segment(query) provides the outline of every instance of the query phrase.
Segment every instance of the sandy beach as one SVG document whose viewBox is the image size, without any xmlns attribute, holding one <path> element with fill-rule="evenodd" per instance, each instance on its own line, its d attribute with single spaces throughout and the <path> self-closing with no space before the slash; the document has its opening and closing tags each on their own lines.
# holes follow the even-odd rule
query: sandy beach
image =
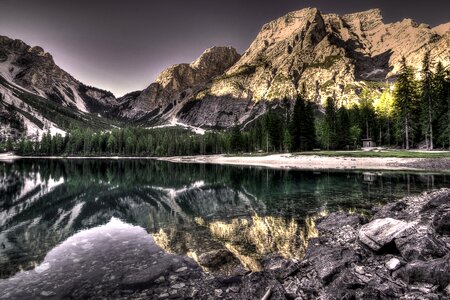
<svg viewBox="0 0 450 300">
<path fill-rule="evenodd" d="M 240 165 L 261 166 L 274 168 L 301 169 L 344 169 L 367 170 L 434 170 L 449 171 L 448 165 L 450 160 L 446 159 L 414 158 L 378 157 L 336 157 L 313 155 L 274 154 L 265 156 L 238 156 L 234 157 L 222 155 L 175 157 L 156 158 L 160 160 L 183 163 L 198 163 L 219 164 Z"/>
</svg>

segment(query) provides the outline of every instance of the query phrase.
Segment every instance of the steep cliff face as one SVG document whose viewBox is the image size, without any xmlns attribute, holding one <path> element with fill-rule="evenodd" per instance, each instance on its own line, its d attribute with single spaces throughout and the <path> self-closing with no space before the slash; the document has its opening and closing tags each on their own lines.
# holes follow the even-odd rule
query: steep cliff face
<svg viewBox="0 0 450 300">
<path fill-rule="evenodd" d="M 294 99 L 305 85 L 308 98 L 320 104 L 329 96 L 336 96 L 344 105 L 359 101 L 362 89 L 371 89 L 376 93 L 381 91 L 381 82 L 394 82 L 400 66 L 401 57 L 405 56 L 410 65 L 419 71 L 424 53 L 429 48 L 433 60 L 442 62 L 446 65 L 450 64 L 449 45 L 450 41 L 449 24 L 444 24 L 433 29 L 425 24 L 417 24 L 409 19 L 390 24 L 384 24 L 380 10 L 376 9 L 342 16 L 334 14 L 321 14 L 317 9 L 309 8 L 288 14 L 263 26 L 255 40 L 239 61 L 223 75 L 213 80 L 212 84 L 196 95 L 179 114 L 179 118 L 197 126 L 201 125 L 227 127 L 236 119 L 243 124 L 264 111 L 268 100 L 272 105 L 282 99 Z"/>
<path fill-rule="evenodd" d="M 125 109 L 119 111 L 118 116 L 135 119 L 143 119 L 147 122 L 157 121 L 161 121 L 174 114 L 180 107 L 180 103 L 192 97 L 197 94 L 206 87 L 212 78 L 222 74 L 238 60 L 240 56 L 233 47 L 213 47 L 205 51 L 200 57 L 190 64 L 178 64 L 170 67 L 162 72 L 158 77 L 155 82 L 140 93 L 128 94 L 119 100 Z"/>
</svg>

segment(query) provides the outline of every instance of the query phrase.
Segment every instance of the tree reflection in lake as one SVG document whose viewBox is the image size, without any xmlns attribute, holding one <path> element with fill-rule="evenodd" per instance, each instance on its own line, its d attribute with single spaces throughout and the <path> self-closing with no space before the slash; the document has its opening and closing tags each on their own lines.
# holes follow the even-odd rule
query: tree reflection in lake
<svg viewBox="0 0 450 300">
<path fill-rule="evenodd" d="M 314 220 L 323 213 L 338 210 L 369 210 L 375 203 L 390 201 L 408 194 L 450 185 L 450 176 L 441 174 L 422 174 L 389 172 L 369 173 L 353 171 L 333 171 L 319 172 L 295 170 L 278 170 L 265 168 L 193 164 L 178 164 L 149 160 L 63 160 L 25 159 L 9 163 L 0 163 L 0 277 L 6 278 L 21 270 L 28 270 L 41 263 L 49 251 L 79 231 L 107 224 L 113 217 L 132 225 L 141 227 L 154 236 L 156 242 L 168 252 L 183 255 L 188 255 L 197 260 L 201 254 L 214 250 L 225 249 L 232 253 L 239 265 L 254 270 L 259 269 L 261 260 L 265 255 L 273 253 L 288 257 L 301 257 L 308 238 L 315 235 Z"/>
</svg>

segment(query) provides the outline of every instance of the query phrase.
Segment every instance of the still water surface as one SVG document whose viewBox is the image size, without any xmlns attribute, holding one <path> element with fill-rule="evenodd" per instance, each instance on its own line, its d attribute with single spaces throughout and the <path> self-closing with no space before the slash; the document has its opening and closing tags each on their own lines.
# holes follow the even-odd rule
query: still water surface
<svg viewBox="0 0 450 300">
<path fill-rule="evenodd" d="M 301 258 L 309 237 L 315 236 L 314 220 L 327 213 L 338 210 L 368 212 L 375 204 L 389 202 L 401 197 L 440 187 L 450 187 L 450 175 L 442 174 L 389 172 L 276 170 L 267 168 L 192 164 L 180 164 L 148 160 L 47 160 L 25 159 L 10 163 L 0 162 L 0 291 L 0 298 L 12 297 L 21 284 L 30 289 L 28 296 L 38 293 L 42 296 L 56 295 L 59 289 L 74 288 L 83 280 L 100 287 L 102 282 L 123 281 L 123 275 L 117 276 L 116 272 L 123 273 L 125 269 L 142 268 L 146 256 L 163 260 L 165 255 L 174 254 L 182 260 L 189 256 L 195 262 L 202 253 L 220 249 L 228 249 L 245 268 L 256 271 L 261 268 L 261 261 L 267 254 L 277 254 L 287 258 Z M 227 273 L 220 269 L 208 271 Z"/>
</svg>

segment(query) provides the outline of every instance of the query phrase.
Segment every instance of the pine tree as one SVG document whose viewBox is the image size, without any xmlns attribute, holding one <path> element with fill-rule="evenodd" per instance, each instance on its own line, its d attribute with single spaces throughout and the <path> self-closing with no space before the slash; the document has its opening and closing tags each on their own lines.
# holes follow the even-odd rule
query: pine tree
<svg viewBox="0 0 450 300">
<path fill-rule="evenodd" d="M 445 69 L 441 62 L 438 62 L 436 68 L 434 75 L 432 79 L 432 96 L 436 103 L 435 107 L 436 121 L 437 134 L 436 135 L 438 143 L 445 147 L 447 144 L 450 150 L 450 80 L 448 72 Z"/>
<path fill-rule="evenodd" d="M 242 140 L 241 133 L 237 118 L 236 118 L 233 126 L 231 132 L 230 143 L 231 151 L 234 152 L 238 152 L 242 150 L 241 147 Z"/>
<path fill-rule="evenodd" d="M 391 145 L 391 124 L 394 111 L 393 109 L 394 105 L 394 98 L 389 89 L 386 89 L 382 94 L 380 98 L 375 101 L 374 106 L 377 115 L 378 115 L 381 122 L 380 127 L 381 131 L 385 127 L 386 131 L 385 132 L 385 142 L 387 145 Z"/>
<path fill-rule="evenodd" d="M 291 141 L 290 143 L 291 147 L 291 151 L 299 151 L 301 148 L 302 141 L 304 137 L 303 126 L 303 120 L 305 113 L 305 102 L 302 96 L 300 94 L 296 100 L 294 106 L 293 114 L 289 125 L 289 129 Z"/>
<path fill-rule="evenodd" d="M 306 143 L 304 146 L 303 150 L 311 150 L 316 146 L 317 142 L 316 130 L 315 125 L 315 114 L 313 104 L 311 101 L 306 101 L 305 112 L 304 121 L 304 125 L 305 139 Z"/>
<path fill-rule="evenodd" d="M 283 146 L 283 141 L 284 123 L 282 118 L 278 113 L 272 112 L 270 112 L 266 114 L 265 119 L 266 120 L 265 124 L 267 129 L 268 137 L 268 141 L 273 151 L 281 151 Z"/>
<path fill-rule="evenodd" d="M 351 126 L 348 111 L 344 106 L 343 106 L 338 109 L 337 114 L 337 131 L 339 134 L 337 140 L 337 144 L 338 148 L 343 149 L 348 147 L 351 143 L 351 137 L 350 130 Z"/>
<path fill-rule="evenodd" d="M 397 82 L 395 86 L 395 103 L 397 118 L 397 123 L 398 135 L 403 132 L 404 136 L 405 148 L 410 150 L 410 144 L 412 136 L 414 132 L 414 121 L 413 114 L 415 110 L 416 102 L 416 82 L 415 84 L 413 69 L 407 65 L 405 57 L 402 57 L 401 66 L 398 76 Z"/>
<path fill-rule="evenodd" d="M 422 78 L 420 83 L 421 91 L 420 99 L 421 103 L 421 124 L 423 133 L 425 136 L 427 147 L 427 149 L 432 150 L 434 147 L 433 126 L 434 116 L 434 112 L 435 108 L 433 107 L 432 98 L 432 88 L 433 74 L 431 69 L 432 67 L 432 61 L 430 55 L 430 51 L 427 51 L 424 56 L 422 63 L 422 68 L 421 72 Z"/>
<path fill-rule="evenodd" d="M 336 120 L 336 113 L 337 107 L 335 98 L 329 97 L 326 99 L 325 106 L 325 119 L 327 135 L 327 150 L 334 149 L 335 149 L 337 143 Z"/>
</svg>

